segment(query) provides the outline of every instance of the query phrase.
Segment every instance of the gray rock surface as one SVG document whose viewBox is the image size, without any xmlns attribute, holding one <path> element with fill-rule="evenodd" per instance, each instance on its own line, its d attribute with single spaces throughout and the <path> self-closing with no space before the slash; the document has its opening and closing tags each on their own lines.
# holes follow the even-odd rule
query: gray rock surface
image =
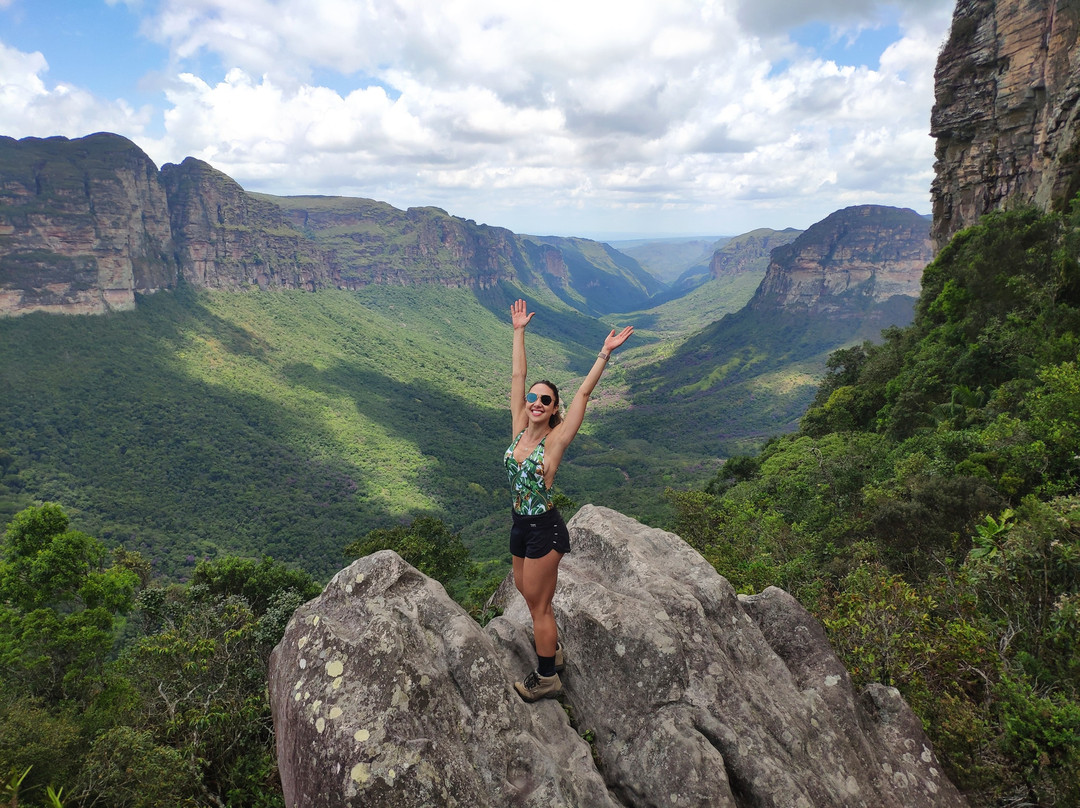
<svg viewBox="0 0 1080 808">
<path fill-rule="evenodd" d="M 874 685 L 858 697 L 817 622 L 787 594 L 774 588 L 752 597 L 738 597 L 726 580 L 676 535 L 649 528 L 613 511 L 586 505 L 570 522 L 573 550 L 563 561 L 554 606 L 567 656 L 564 698 L 526 706 L 510 687 L 533 666 L 528 611 L 508 578 L 497 594 L 506 611 L 482 630 L 433 583 L 388 551 L 359 560 L 336 576 L 321 596 L 298 610 L 271 660 L 270 689 L 286 803 L 292 808 L 315 806 L 674 806 L 911 808 L 966 805 L 939 766 L 917 720 L 894 689 Z"/>
<path fill-rule="evenodd" d="M 473 619 L 447 596 L 441 585 L 425 577 L 389 550 L 358 560 L 335 576 L 320 597 L 297 610 L 271 659 L 270 689 L 285 804 L 293 808 L 324 806 L 524 806 L 546 808 L 558 805 L 615 806 L 592 762 L 588 745 L 570 726 L 565 713 L 553 702 L 540 712 L 529 707 L 511 690 L 507 671 L 492 642 Z"/>
</svg>

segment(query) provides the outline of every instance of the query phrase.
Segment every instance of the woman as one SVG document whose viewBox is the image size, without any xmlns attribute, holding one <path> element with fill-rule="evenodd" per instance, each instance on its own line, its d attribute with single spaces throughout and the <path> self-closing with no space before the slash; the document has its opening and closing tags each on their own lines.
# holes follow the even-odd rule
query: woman
<svg viewBox="0 0 1080 808">
<path fill-rule="evenodd" d="M 564 416 L 560 414 L 558 388 L 548 381 L 535 382 L 526 394 L 526 371 L 525 330 L 535 313 L 527 313 L 526 301 L 519 299 L 511 307 L 513 335 L 511 405 L 514 441 L 505 453 L 505 461 L 513 495 L 513 524 L 510 541 L 515 585 L 526 601 L 532 617 L 538 666 L 523 682 L 514 682 L 515 689 L 529 702 L 558 693 L 562 687 L 558 674 L 563 662 L 552 605 L 559 564 L 563 555 L 570 551 L 568 529 L 551 500 L 553 481 L 564 453 L 581 426 L 589 397 L 600 378 L 613 350 L 621 346 L 633 332 L 633 326 L 627 326 L 619 334 L 612 330 Z"/>
</svg>

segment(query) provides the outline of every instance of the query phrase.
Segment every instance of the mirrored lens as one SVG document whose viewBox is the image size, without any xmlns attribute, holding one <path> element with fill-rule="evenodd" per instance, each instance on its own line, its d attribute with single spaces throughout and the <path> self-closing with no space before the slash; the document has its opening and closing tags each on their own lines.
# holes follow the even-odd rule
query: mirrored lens
<svg viewBox="0 0 1080 808">
<path fill-rule="evenodd" d="M 541 395 L 531 392 L 526 395 L 526 401 L 529 403 L 534 403 L 539 399 L 543 406 L 549 406 L 552 402 L 553 398 L 549 395 Z"/>
</svg>

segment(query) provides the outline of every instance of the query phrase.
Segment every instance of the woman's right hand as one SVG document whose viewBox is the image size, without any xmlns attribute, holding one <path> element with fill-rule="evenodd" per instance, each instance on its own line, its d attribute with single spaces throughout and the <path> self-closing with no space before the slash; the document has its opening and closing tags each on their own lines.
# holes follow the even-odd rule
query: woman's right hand
<svg viewBox="0 0 1080 808">
<path fill-rule="evenodd" d="M 514 329 L 525 328 L 536 312 L 527 313 L 527 306 L 525 300 L 519 299 L 511 305 L 511 318 Z"/>
</svg>

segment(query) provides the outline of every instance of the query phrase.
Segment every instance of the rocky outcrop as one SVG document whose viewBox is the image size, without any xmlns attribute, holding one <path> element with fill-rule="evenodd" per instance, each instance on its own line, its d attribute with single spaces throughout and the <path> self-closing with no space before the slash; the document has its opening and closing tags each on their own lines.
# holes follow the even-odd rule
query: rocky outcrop
<svg viewBox="0 0 1080 808">
<path fill-rule="evenodd" d="M 936 175 L 932 186 L 935 246 L 940 247 L 957 231 L 972 224 L 985 212 L 1019 204 L 1035 204 L 1045 209 L 1064 206 L 1080 188 L 1080 127 L 1078 123 L 1080 92 L 1080 7 L 1066 0 L 958 0 L 949 38 L 940 54 L 935 75 L 935 99 L 930 132 L 936 139 Z"/>
<path fill-rule="evenodd" d="M 130 141 L 115 135 L 100 133 L 71 142 L 64 138 L 27 138 L 19 141 L 0 136 L 0 314 L 20 314 L 38 311 L 89 314 L 134 307 L 136 293 L 171 287 L 176 281 L 177 267 L 173 252 L 166 195 L 153 162 Z"/>
<path fill-rule="evenodd" d="M 280 197 L 249 193 L 226 175 L 194 157 L 160 171 L 136 145 L 116 135 L 101 134 L 79 139 L 0 139 L 0 316 L 40 310 L 62 313 L 95 313 L 134 306 L 136 294 L 171 288 L 181 279 L 194 287 L 226 290 L 356 288 L 372 284 L 427 284 L 484 289 L 512 279 L 548 291 L 582 311 L 597 314 L 643 306 L 657 283 L 631 259 L 587 240 L 528 237 L 453 216 L 438 208 L 418 207 L 402 211 L 372 200 L 335 197 Z"/>
<path fill-rule="evenodd" d="M 835 317 L 864 315 L 868 307 L 898 297 L 910 298 L 912 303 L 919 295 L 922 271 L 933 256 L 929 235 L 930 221 L 909 209 L 864 205 L 839 210 L 813 225 L 792 242 L 773 251 L 766 275 L 749 305 L 750 309 L 825 314 Z"/>
<path fill-rule="evenodd" d="M 875 686 L 858 696 L 816 622 L 790 596 L 775 588 L 753 597 L 737 597 L 727 581 L 677 536 L 642 525 L 613 511 L 586 506 L 570 521 L 573 551 L 564 559 L 554 604 L 567 657 L 563 701 L 524 704 L 509 685 L 533 666 L 527 609 L 508 580 L 499 591 L 506 611 L 482 629 L 436 585 L 388 550 L 359 560 L 333 578 L 322 595 L 297 610 L 271 659 L 270 688 L 283 788 L 289 808 L 324 806 L 628 806 L 925 808 L 966 804 L 942 772 L 917 721 L 894 689 Z"/>
</svg>

